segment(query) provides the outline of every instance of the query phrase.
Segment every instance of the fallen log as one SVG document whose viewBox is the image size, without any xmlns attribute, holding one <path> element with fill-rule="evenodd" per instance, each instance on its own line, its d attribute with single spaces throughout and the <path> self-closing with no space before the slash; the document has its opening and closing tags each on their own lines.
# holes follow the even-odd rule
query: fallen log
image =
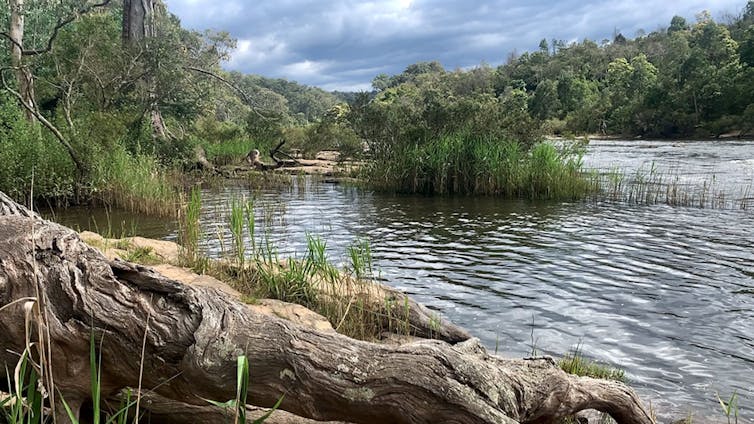
<svg viewBox="0 0 754 424">
<path fill-rule="evenodd" d="M 232 408 L 226 409 L 211 405 L 196 405 L 179 402 L 149 392 L 142 395 L 143 406 L 148 410 L 145 417 L 148 421 L 163 424 L 206 423 L 231 423 L 234 419 L 234 412 Z M 275 411 L 263 422 L 267 424 L 349 424 L 344 422 L 318 421 L 296 416 L 285 411 Z M 270 409 L 247 405 L 246 409 L 247 415 L 247 423 L 252 423 L 256 420 L 261 419 Z M 118 405 L 120 398 L 113 401 Z"/>
<path fill-rule="evenodd" d="M 0 321 L 0 370 L 13 369 L 29 337 L 38 338 L 34 348 L 49 346 L 46 360 L 54 377 L 55 389 L 77 412 L 91 397 L 89 366 L 90 336 L 93 332 L 102 356 L 101 375 L 102 398 L 114 396 L 126 387 L 138 387 L 140 371 L 143 365 L 142 387 L 168 400 L 206 407 L 205 399 L 226 400 L 236 397 L 236 357 L 246 354 L 252 368 L 247 403 L 269 408 L 285 393 L 281 409 L 302 417 L 360 423 L 548 423 L 587 408 L 609 413 L 619 424 L 649 424 L 654 422 L 634 392 L 624 384 L 572 376 L 559 369 L 551 359 L 511 360 L 489 355 L 475 338 L 453 345 L 440 341 L 421 341 L 399 346 L 389 346 L 357 341 L 332 332 L 321 332 L 258 313 L 212 288 L 185 286 L 150 269 L 118 260 L 111 261 L 81 241 L 74 231 L 40 218 L 0 195 L 0 307 L 6 315 Z M 22 303 L 10 304 L 22 298 L 35 298 L 42 330 L 27 333 Z M 58 415 L 63 423 L 67 420 L 58 404 Z"/>
</svg>

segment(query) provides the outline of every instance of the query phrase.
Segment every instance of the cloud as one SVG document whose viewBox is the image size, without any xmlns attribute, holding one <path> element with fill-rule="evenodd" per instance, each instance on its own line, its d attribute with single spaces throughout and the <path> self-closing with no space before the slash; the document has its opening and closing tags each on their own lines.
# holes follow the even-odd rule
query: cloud
<svg viewBox="0 0 754 424">
<path fill-rule="evenodd" d="M 708 0 L 669 0 L 661 2 L 649 0 L 568 0 L 554 2 L 550 0 L 368 0 L 322 0 L 167 0 L 169 10 L 179 16 L 189 28 L 226 30 L 239 40 L 238 47 L 226 68 L 278 78 L 287 78 L 329 89 L 369 89 L 372 78 L 379 73 L 395 74 L 415 62 L 438 60 L 448 69 L 467 68 L 484 62 L 495 65 L 503 62 L 509 52 L 536 50 L 541 38 L 573 41 L 588 38 L 598 41 L 611 38 L 616 30 L 633 37 L 639 29 L 649 32 L 667 25 L 673 15 L 678 14 L 692 21 L 696 13 L 710 7 Z M 711 12 L 717 16 L 723 12 L 738 13 L 745 4 L 744 0 L 717 0 Z"/>
</svg>

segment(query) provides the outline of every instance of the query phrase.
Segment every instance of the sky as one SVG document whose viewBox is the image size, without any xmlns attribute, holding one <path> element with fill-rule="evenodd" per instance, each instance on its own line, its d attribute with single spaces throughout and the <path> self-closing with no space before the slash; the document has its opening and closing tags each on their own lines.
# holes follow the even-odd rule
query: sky
<svg viewBox="0 0 754 424">
<path fill-rule="evenodd" d="M 647 33 L 668 25 L 674 15 L 684 16 L 693 23 L 697 13 L 707 9 L 717 19 L 727 14 L 739 14 L 747 0 L 487 0 L 166 0 L 169 10 L 180 18 L 185 27 L 198 30 L 210 29 L 227 31 L 238 40 L 238 46 L 224 67 L 229 70 L 291 80 L 329 90 L 352 91 L 371 90 L 371 80 L 380 73 L 397 74 L 414 62 L 438 60 L 446 69 L 469 68 L 484 63 L 495 66 L 505 62 L 510 53 L 537 50 L 541 38 L 571 41 L 611 39 L 616 31 L 633 38 L 641 29 Z"/>
</svg>

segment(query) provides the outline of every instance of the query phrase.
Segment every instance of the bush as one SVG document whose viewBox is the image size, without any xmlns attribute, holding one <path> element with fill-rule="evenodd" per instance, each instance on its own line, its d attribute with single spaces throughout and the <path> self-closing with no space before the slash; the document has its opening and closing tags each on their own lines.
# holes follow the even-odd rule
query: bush
<svg viewBox="0 0 754 424">
<path fill-rule="evenodd" d="M 66 202 L 74 196 L 76 185 L 76 169 L 65 148 L 38 125 L 29 123 L 20 109 L 12 100 L 2 97 L 0 101 L 0 189 L 19 202 L 28 202 L 29 195 L 33 192 L 35 197 L 57 202 Z"/>
</svg>

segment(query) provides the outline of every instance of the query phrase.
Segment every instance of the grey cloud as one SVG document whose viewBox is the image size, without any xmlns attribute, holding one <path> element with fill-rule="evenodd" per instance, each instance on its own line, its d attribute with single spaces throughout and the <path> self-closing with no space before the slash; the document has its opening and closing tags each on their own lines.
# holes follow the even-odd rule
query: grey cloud
<svg viewBox="0 0 754 424">
<path fill-rule="evenodd" d="M 373 1 L 339 0 L 264 0 L 258 1 L 168 0 L 168 8 L 180 17 L 185 25 L 197 29 L 211 28 L 228 31 L 239 40 L 239 48 L 227 68 L 272 77 L 282 77 L 329 89 L 366 89 L 377 73 L 400 73 L 407 65 L 420 61 L 438 60 L 448 69 L 469 67 L 484 62 L 494 65 L 503 62 L 508 53 L 514 50 L 521 52 L 535 49 L 542 38 L 572 41 L 587 38 L 599 41 L 611 37 L 616 29 L 631 37 L 640 29 L 648 31 L 667 25 L 675 13 L 692 20 L 695 14 L 706 8 L 716 15 L 722 12 L 738 12 L 745 4 L 745 0 L 717 0 L 711 8 L 707 0 L 671 0 L 660 2 L 649 0 L 592 1 L 500 0 L 395 0 Z"/>
</svg>

